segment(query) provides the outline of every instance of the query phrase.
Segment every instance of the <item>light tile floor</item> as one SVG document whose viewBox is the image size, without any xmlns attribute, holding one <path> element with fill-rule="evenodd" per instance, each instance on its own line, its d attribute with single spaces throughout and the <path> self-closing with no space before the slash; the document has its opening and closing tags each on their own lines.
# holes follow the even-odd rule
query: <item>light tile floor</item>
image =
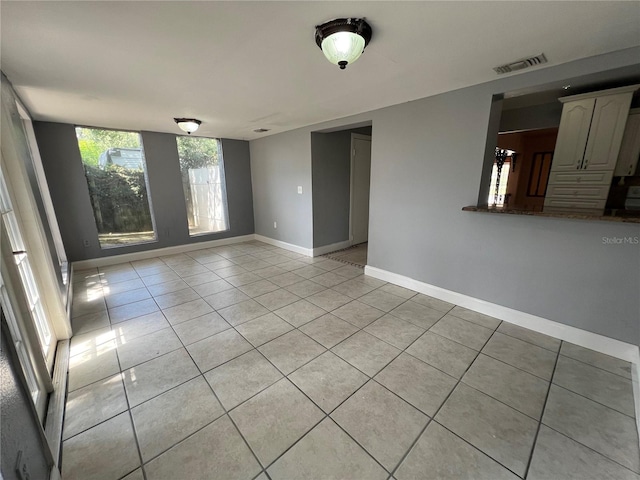
<svg viewBox="0 0 640 480">
<path fill-rule="evenodd" d="M 73 329 L 62 461 L 64 480 L 311 479 L 573 479 L 639 479 L 640 464 L 629 364 L 367 276 L 358 268 L 324 258 L 309 258 L 255 241 L 78 272 L 74 275 Z"/>
<path fill-rule="evenodd" d="M 323 257 L 336 260 L 350 264 L 355 265 L 363 266 L 367 265 L 368 243 L 364 243 L 349 248 L 333 252 L 323 255 Z"/>
</svg>

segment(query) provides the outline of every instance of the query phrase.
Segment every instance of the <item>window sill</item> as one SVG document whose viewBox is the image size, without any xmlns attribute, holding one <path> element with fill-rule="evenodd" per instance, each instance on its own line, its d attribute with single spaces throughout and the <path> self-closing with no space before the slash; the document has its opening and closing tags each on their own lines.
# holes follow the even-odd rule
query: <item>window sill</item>
<svg viewBox="0 0 640 480">
<path fill-rule="evenodd" d="M 559 218 L 583 220 L 596 221 L 603 221 L 623 223 L 633 223 L 640 224 L 640 211 L 618 210 L 605 210 L 604 214 L 599 215 L 591 213 L 573 212 L 548 212 L 523 210 L 508 208 L 485 207 L 475 206 L 465 206 L 461 211 L 499 214 L 505 214 L 531 216 Z"/>
</svg>

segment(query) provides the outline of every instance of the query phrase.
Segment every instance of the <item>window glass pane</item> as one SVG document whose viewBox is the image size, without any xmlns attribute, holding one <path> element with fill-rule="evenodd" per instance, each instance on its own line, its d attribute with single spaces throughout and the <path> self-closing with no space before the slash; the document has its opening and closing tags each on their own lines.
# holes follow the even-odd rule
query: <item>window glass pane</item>
<svg viewBox="0 0 640 480">
<path fill-rule="evenodd" d="M 143 148 L 139 133 L 89 128 L 77 127 L 76 132 L 99 236 L 100 247 L 105 248 L 155 241 L 156 237 L 154 222 L 148 194 L 149 189 Z"/>
<path fill-rule="evenodd" d="M 221 142 L 217 139 L 199 137 L 179 136 L 177 142 L 183 187 L 187 209 L 190 235 L 198 235 L 228 230 L 228 215 L 224 169 Z"/>
</svg>

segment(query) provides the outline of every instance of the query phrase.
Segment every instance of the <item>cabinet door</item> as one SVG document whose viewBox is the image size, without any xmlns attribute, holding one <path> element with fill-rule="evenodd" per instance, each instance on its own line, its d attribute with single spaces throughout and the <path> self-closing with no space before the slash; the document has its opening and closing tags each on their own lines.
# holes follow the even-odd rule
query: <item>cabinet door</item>
<svg viewBox="0 0 640 480">
<path fill-rule="evenodd" d="M 640 114 L 633 114 L 628 117 L 615 170 L 614 176 L 633 176 L 637 168 L 638 161 L 640 156 Z"/>
<path fill-rule="evenodd" d="M 628 93 L 597 97 L 583 161 L 583 168 L 587 170 L 614 170 L 618 157 L 632 98 L 632 92 Z"/>
<path fill-rule="evenodd" d="M 589 129 L 596 101 L 594 98 L 593 98 L 564 103 L 552 164 L 551 172 L 566 171 L 574 171 L 581 168 L 581 166 L 589 133 Z"/>
</svg>

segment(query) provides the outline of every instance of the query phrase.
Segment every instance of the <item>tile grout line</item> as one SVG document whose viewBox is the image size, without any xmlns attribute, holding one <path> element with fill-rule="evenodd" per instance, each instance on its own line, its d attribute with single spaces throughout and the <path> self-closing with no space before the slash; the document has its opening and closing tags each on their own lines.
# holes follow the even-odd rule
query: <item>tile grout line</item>
<svg viewBox="0 0 640 480">
<path fill-rule="evenodd" d="M 528 474 L 533 458 L 537 444 L 539 433 L 541 428 L 542 422 L 547 405 L 553 383 L 553 379 L 555 375 L 560 355 L 560 351 L 563 342 L 561 340 L 561 345 L 557 352 L 551 377 L 545 398 L 543 406 L 542 413 L 538 422 L 532 445 L 527 463 L 525 470 L 525 474 L 523 478 L 527 478 Z"/>
</svg>

